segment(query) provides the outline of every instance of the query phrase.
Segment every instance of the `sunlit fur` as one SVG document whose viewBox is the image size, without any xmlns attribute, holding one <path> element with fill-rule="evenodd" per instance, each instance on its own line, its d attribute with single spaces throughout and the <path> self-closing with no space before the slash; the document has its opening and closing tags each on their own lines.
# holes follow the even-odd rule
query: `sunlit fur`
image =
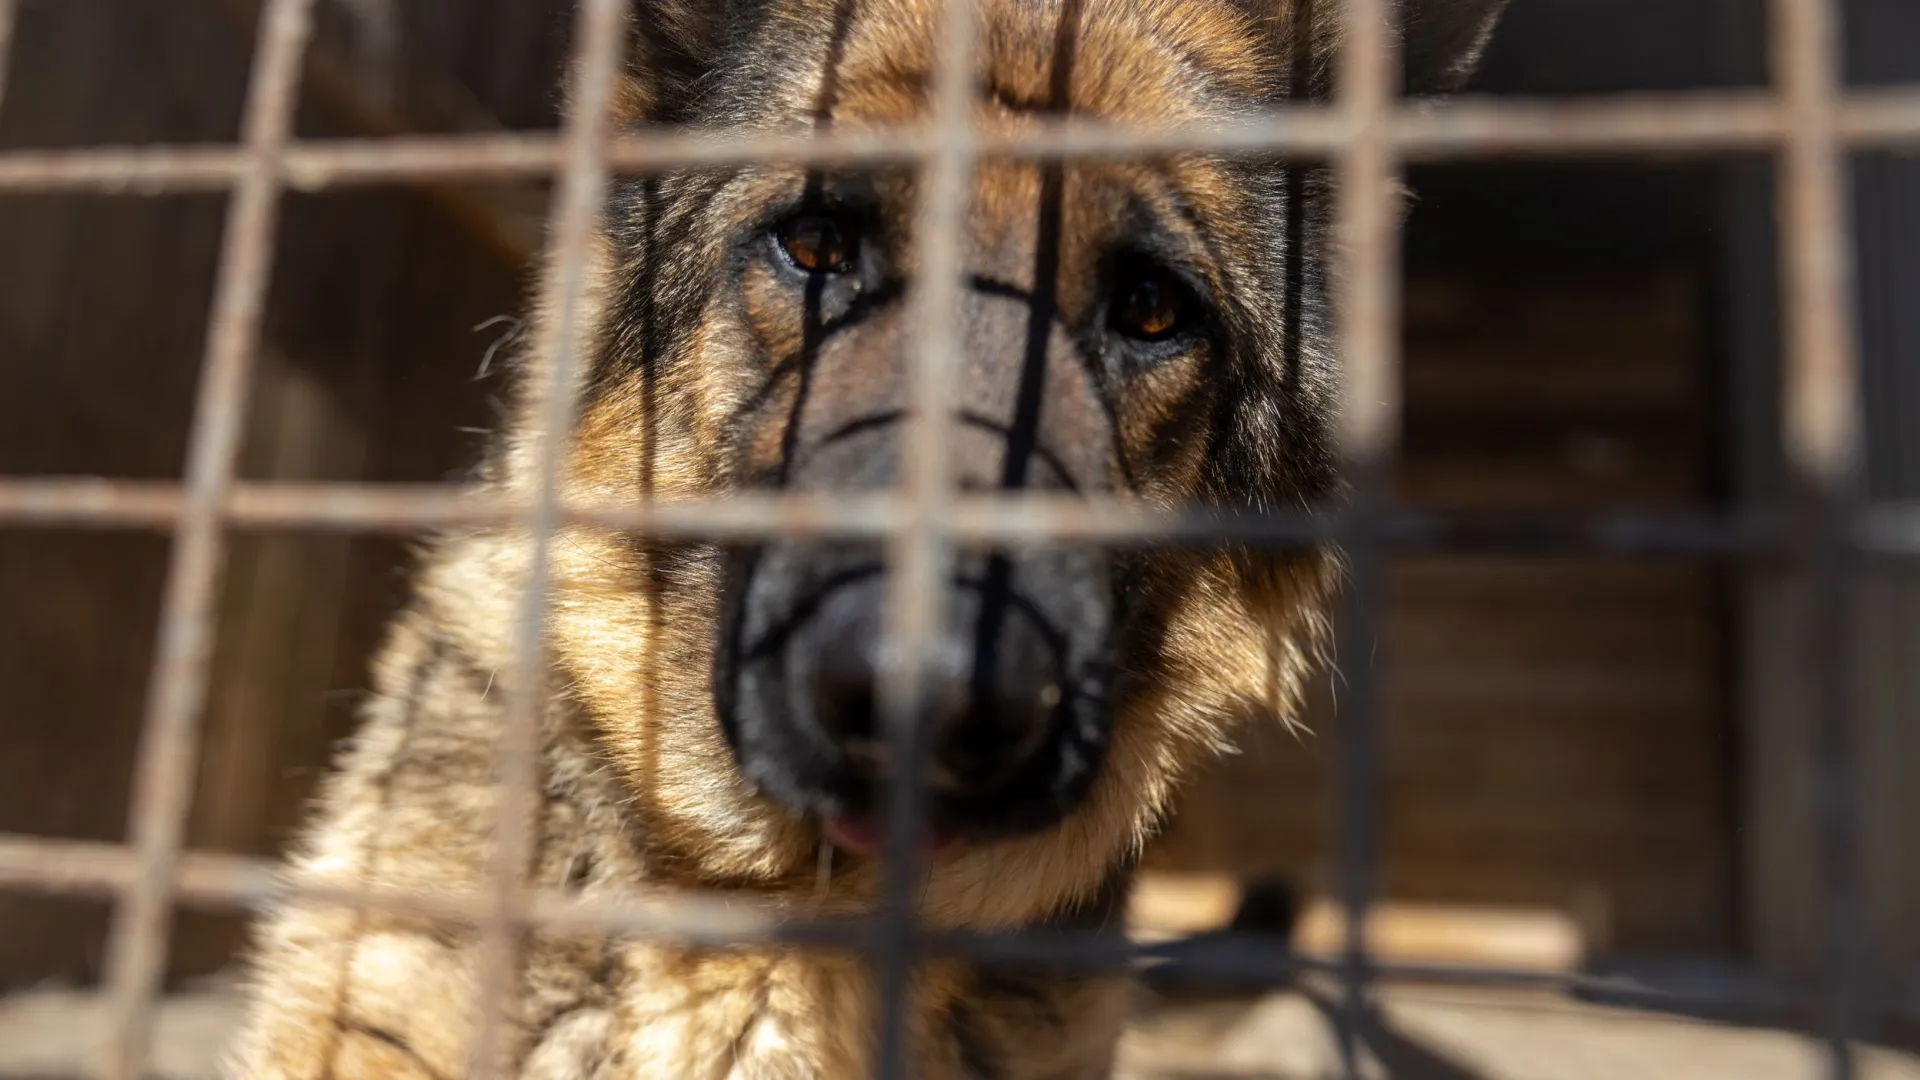
<svg viewBox="0 0 1920 1080">
<path fill-rule="evenodd" d="M 732 890 L 800 917 L 871 913 L 881 886 L 877 863 L 823 850 L 818 828 L 759 795 L 741 778 L 714 714 L 712 674 L 719 570 L 711 548 L 660 544 L 601 529 L 570 526 L 553 538 L 539 824 L 529 880 L 539 888 L 612 899 L 646 888 Z M 921 917 L 940 927 L 999 929 L 1108 920 L 1130 864 L 1156 831 L 1178 785 L 1253 718 L 1288 718 L 1322 641 L 1332 557 L 1216 550 L 1156 553 L 1140 562 L 1134 603 L 1157 627 L 1152 650 L 1124 656 L 1133 688 L 1112 717 L 1111 747 L 1088 797 L 1055 827 L 1014 840 L 962 848 L 935 861 L 921 891 Z M 1144 464 L 1126 496 L 1156 504 L 1298 504 L 1331 494 L 1332 365 L 1325 351 L 1323 175 L 1307 171 L 1299 312 L 1287 311 L 1287 185 L 1281 165 L 1184 155 L 1151 164 L 1085 163 L 1066 166 L 1062 304 L 1070 307 L 1121 192 L 1177 191 L 1228 337 L 1127 382 L 1117 412 L 1119 441 Z M 764 168 L 670 176 L 622 188 L 591 251 L 588 297 L 576 320 L 578 418 L 565 461 L 566 493 L 601 500 L 722 495 L 779 434 L 738 420 L 739 403 L 763 380 L 773 299 L 728 261 L 742 230 L 804 182 L 800 169 Z M 457 891 L 485 887 L 515 613 L 530 547 L 511 529 L 436 539 L 372 674 L 375 694 L 294 855 L 293 875 L 306 882 Z M 593 935 L 535 937 L 523 958 L 504 1047 L 519 1076 L 816 1078 L 860 1076 L 873 1050 L 872 988 L 860 958 L 821 951 L 750 949 L 715 952 Z M 403 916 L 296 906 L 261 928 L 252 1019 L 231 1057 L 236 1077 L 453 1077 L 467 1074 L 478 954 L 469 935 Z M 920 117 L 938 8 L 928 0 L 863 0 L 843 25 L 831 0 L 738 5 L 758 20 L 750 40 L 720 48 L 721 0 L 650 0 L 639 5 L 643 61 L 619 94 L 626 120 L 668 119 L 768 130 L 812 124 L 835 26 L 844 25 L 831 122 L 845 129 Z M 1206 120 L 1242 114 L 1324 80 L 1329 40 L 1316 28 L 1313 79 L 1290 79 L 1292 13 L 1281 0 L 1083 0 L 1069 97 L 1074 113 L 1123 120 Z M 999 974 L 941 960 L 926 963 L 907 1014 L 920 1077 L 1091 1077 L 1105 1075 L 1125 1007 L 1119 980 Z M 1034 124 L 1028 103 L 1047 99 L 1062 0 L 984 0 L 982 126 Z M 479 476 L 483 490 L 531 492 L 542 356 L 525 356 L 514 417 Z M 975 175 L 970 236 L 1030 227 L 1040 166 L 993 163 Z M 1497 2 L 1416 10 L 1470 47 Z M 673 241 L 650 257 L 646 235 Z"/>
</svg>

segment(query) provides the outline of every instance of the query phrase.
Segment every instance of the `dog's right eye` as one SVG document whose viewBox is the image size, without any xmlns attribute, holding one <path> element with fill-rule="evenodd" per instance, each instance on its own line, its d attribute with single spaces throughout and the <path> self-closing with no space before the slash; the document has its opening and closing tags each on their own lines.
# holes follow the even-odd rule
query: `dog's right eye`
<svg viewBox="0 0 1920 1080">
<path fill-rule="evenodd" d="M 777 227 L 776 236 L 781 248 L 794 267 L 807 273 L 840 274 L 852 271 L 858 252 L 859 238 L 857 230 L 849 223 L 828 214 L 808 213 L 788 218 Z"/>
</svg>

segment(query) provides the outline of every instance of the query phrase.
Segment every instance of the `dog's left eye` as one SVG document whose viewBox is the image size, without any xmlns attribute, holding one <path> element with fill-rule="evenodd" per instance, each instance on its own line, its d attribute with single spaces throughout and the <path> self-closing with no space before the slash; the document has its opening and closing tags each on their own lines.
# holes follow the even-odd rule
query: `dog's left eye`
<svg viewBox="0 0 1920 1080">
<path fill-rule="evenodd" d="M 827 214 L 807 213 L 788 218 L 777 227 L 776 237 L 785 255 L 796 268 L 809 273 L 838 274 L 851 272 L 860 247 L 858 232 L 850 223 Z"/>
<path fill-rule="evenodd" d="M 1129 268 L 1118 277 L 1108 321 L 1113 330 L 1129 338 L 1148 343 L 1165 341 L 1190 330 L 1198 312 L 1199 303 L 1186 286 L 1172 273 L 1160 267 L 1140 266 Z"/>
</svg>

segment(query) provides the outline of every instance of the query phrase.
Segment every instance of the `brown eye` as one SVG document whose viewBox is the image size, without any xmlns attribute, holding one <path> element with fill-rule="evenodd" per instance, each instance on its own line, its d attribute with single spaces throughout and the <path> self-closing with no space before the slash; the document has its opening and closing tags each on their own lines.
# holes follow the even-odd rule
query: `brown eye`
<svg viewBox="0 0 1920 1080">
<path fill-rule="evenodd" d="M 779 226 L 776 237 L 787 257 L 796 268 L 811 273 L 845 273 L 851 270 L 857 253 L 858 237 L 852 227 L 830 216 L 821 214 L 804 214 L 788 219 Z"/>
<path fill-rule="evenodd" d="M 1163 341 L 1186 329 L 1194 302 L 1183 285 L 1168 272 L 1153 267 L 1125 276 L 1120 286 L 1110 320 L 1114 330 L 1122 335 L 1145 342 Z"/>
</svg>

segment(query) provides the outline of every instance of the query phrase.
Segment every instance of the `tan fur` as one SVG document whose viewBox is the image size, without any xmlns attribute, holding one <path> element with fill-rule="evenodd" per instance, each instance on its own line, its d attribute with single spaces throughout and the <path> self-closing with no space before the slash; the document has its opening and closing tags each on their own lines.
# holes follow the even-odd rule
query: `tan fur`
<svg viewBox="0 0 1920 1080">
<path fill-rule="evenodd" d="M 824 883 L 819 831 L 758 794 L 738 774 L 713 712 L 710 671 L 717 588 L 708 563 L 673 561 L 673 549 L 588 527 L 567 527 L 551 540 L 550 703 L 542 715 L 542 794 L 532 886 L 607 899 L 665 886 L 738 891 L 802 917 L 874 912 L 882 878 L 877 863 L 833 852 Z M 1333 566 L 1327 557 L 1164 552 L 1138 586 L 1167 627 L 1150 686 L 1125 701 L 1092 793 L 1062 824 L 1037 836 L 964 848 L 934 861 L 922 891 L 921 918 L 938 927 L 996 930 L 1035 925 L 1092 902 L 1152 837 L 1180 779 L 1233 742 L 1236 728 L 1252 714 L 1289 713 L 1319 641 Z M 508 528 L 439 539 L 374 669 L 374 696 L 292 860 L 296 881 L 454 891 L 485 888 L 514 612 L 530 559 L 525 537 Z M 859 1076 L 870 1064 L 874 1027 L 872 980 L 860 958 L 814 950 L 706 950 L 590 935 L 528 941 L 512 1006 L 511 1062 L 525 1078 L 702 1077 L 772 1080 Z M 477 960 L 472 939 L 413 918 L 296 905 L 261 927 L 252 1019 L 232 1055 L 232 1076 L 279 1079 L 454 1078 L 467 1072 Z M 582 401 L 565 468 L 568 494 L 599 499 L 690 498 L 726 490 L 719 425 L 746 392 L 747 375 L 733 360 L 778 326 L 746 281 L 743 306 L 715 305 L 655 386 L 635 375 L 597 380 Z M 1226 0 L 1088 0 L 1072 90 L 1076 108 L 1122 119 L 1206 119 L 1279 77 L 1264 44 L 1275 31 Z M 909 1012 L 917 1076 L 973 1076 L 955 1017 L 998 1059 L 992 1075 L 1033 1080 L 1104 1077 L 1123 1015 L 1126 987 L 1116 979 L 1029 978 L 1015 993 L 991 974 L 945 960 L 924 964 Z M 853 127 L 907 121 L 921 112 L 935 6 L 918 0 L 867 0 L 847 42 L 834 122 Z M 993 0 L 984 5 L 984 62 L 1003 99 L 1045 96 L 1052 6 Z M 579 345 L 589 358 L 631 347 L 611 311 L 641 269 L 606 236 L 595 246 Z M 1030 214 L 1035 167 L 1001 164 L 979 171 L 970 234 L 1002 232 Z M 723 235 L 801 179 L 798 169 L 750 169 L 719 190 L 695 235 Z M 1139 165 L 1088 163 L 1067 168 L 1072 237 L 1103 228 L 1101 190 L 1150 186 Z M 1173 401 L 1201 390 L 1196 369 L 1173 365 L 1129 394 L 1119 424 L 1126 441 L 1144 444 Z M 1219 215 L 1222 248 L 1258 258 L 1257 238 L 1234 235 L 1236 189 L 1211 161 L 1187 155 L 1164 166 Z M 522 392 L 517 416 L 481 486 L 508 493 L 531 491 L 533 393 Z M 1166 455 L 1136 497 L 1177 504 L 1202 484 L 1207 463 L 1188 451 Z M 795 31 L 786 124 L 811 116 L 819 35 Z M 1223 290 L 1264 288 L 1231 258 L 1214 268 Z M 772 17 L 815 26 L 828 4 L 797 0 Z M 670 33 L 697 33 L 699 7 L 669 3 Z M 984 103 L 983 124 L 1031 123 L 1024 113 Z M 616 98 L 643 113 L 649 97 L 637 78 Z"/>
</svg>

